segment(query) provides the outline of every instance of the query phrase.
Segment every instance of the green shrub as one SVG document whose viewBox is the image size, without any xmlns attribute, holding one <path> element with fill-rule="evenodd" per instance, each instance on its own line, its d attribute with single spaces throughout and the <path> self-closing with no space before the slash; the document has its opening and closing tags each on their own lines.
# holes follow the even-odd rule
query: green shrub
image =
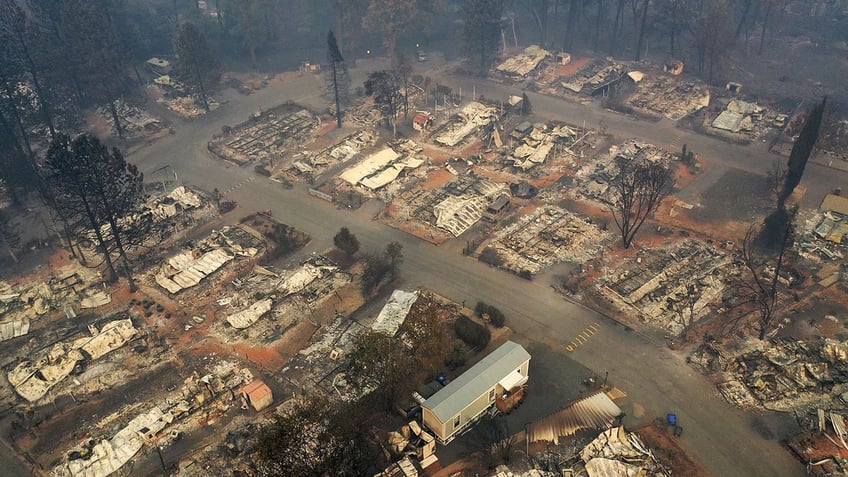
<svg viewBox="0 0 848 477">
<path fill-rule="evenodd" d="M 475 307 L 475 312 L 482 318 L 484 314 L 488 315 L 489 321 L 492 325 L 498 328 L 503 327 L 505 323 L 505 315 L 497 308 L 480 301 L 478 301 Z"/>
<path fill-rule="evenodd" d="M 482 349 L 487 345 L 490 339 L 490 331 L 483 326 L 477 323 L 465 316 L 460 316 L 456 321 L 454 326 L 457 336 L 470 347 L 474 349 Z"/>
<path fill-rule="evenodd" d="M 465 365 L 467 361 L 468 348 L 461 340 L 456 340 L 452 349 L 445 362 L 445 364 L 450 370 L 454 370 Z"/>
</svg>

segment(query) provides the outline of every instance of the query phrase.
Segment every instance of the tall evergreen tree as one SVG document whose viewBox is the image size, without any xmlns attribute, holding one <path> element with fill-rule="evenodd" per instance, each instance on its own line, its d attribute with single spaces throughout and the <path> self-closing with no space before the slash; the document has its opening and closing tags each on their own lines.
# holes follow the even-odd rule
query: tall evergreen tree
<svg viewBox="0 0 848 477">
<path fill-rule="evenodd" d="M 209 108 L 207 93 L 207 84 L 216 79 L 219 65 L 217 59 L 213 54 L 206 40 L 197 27 L 191 22 L 184 22 L 178 32 L 174 44 L 174 49 L 177 56 L 176 66 L 178 73 L 183 80 L 192 85 L 192 89 L 199 95 L 207 112 Z"/>
<path fill-rule="evenodd" d="M 501 29 L 500 23 L 504 7 L 504 0 L 463 0 L 463 10 L 465 22 L 463 34 L 466 57 L 469 63 L 478 74 L 484 77 L 497 55 Z"/>
<path fill-rule="evenodd" d="M 368 31 L 381 33 L 383 46 L 393 69 L 396 67 L 397 53 L 397 43 L 401 34 L 410 30 L 415 26 L 420 26 L 427 22 L 428 12 L 424 7 L 424 3 L 420 0 L 369 0 L 368 8 L 363 21 L 363 25 Z"/>
<path fill-rule="evenodd" d="M 271 37 L 271 33 L 269 18 L 272 12 L 270 0 L 228 0 L 224 5 L 224 15 L 225 25 L 241 38 L 243 45 L 248 51 L 252 68 L 257 68 L 257 49 L 263 46 Z"/>
<path fill-rule="evenodd" d="M 84 0 L 67 0 L 62 7 L 61 33 L 73 62 L 78 68 L 80 84 L 87 103 L 108 106 L 112 116 L 117 134 L 123 138 L 124 132 L 117 109 L 117 101 L 128 94 L 130 90 L 130 82 L 127 77 L 125 51 L 122 49 L 115 23 L 107 4 L 98 1 Z"/>
<path fill-rule="evenodd" d="M 49 89 L 44 83 L 43 66 L 37 62 L 36 53 L 33 46 L 33 37 L 38 32 L 33 26 L 34 20 L 25 13 L 14 0 L 0 0 L 0 47 L 3 51 L 3 56 L 0 60 L 0 69 L 4 70 L 8 79 L 14 78 L 15 74 L 10 72 L 17 68 L 27 73 L 37 97 L 42 118 L 52 137 L 56 134 L 54 118 L 52 108 L 52 101 L 48 93 Z"/>
<path fill-rule="evenodd" d="M 68 136 L 60 134 L 49 146 L 43 173 L 47 185 L 55 199 L 54 204 L 60 214 L 74 224 L 78 224 L 85 230 L 75 230 L 78 234 L 90 232 L 105 263 L 110 281 L 116 280 L 117 275 L 112 253 L 116 251 L 121 261 L 121 267 L 129 282 L 131 290 L 135 290 L 128 253 L 128 247 L 139 242 L 150 233 L 145 226 L 151 222 L 139 219 L 149 215 L 144 213 L 143 176 L 134 165 L 128 164 L 117 149 L 110 151 L 94 136 L 85 134 L 71 140 Z"/>
<path fill-rule="evenodd" d="M 339 49 L 334 32 L 330 30 L 327 36 L 327 58 L 328 66 L 325 79 L 327 84 L 328 89 L 332 92 L 335 104 L 337 124 L 338 128 L 342 126 L 343 113 L 342 106 L 347 104 L 349 100 L 349 89 L 351 81 L 348 72 L 344 59 Z"/>
<path fill-rule="evenodd" d="M 38 179 L 29 155 L 22 148 L 15 134 L 14 128 L 9 124 L 2 109 L 0 109 L 0 180 L 4 181 L 12 194 L 13 199 L 18 203 L 22 203 L 26 193 L 38 191 Z"/>
</svg>

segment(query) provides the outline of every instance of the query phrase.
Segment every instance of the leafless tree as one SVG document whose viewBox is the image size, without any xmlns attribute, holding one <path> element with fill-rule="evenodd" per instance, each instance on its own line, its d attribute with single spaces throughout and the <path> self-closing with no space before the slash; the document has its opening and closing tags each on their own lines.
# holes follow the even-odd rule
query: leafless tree
<svg viewBox="0 0 848 477">
<path fill-rule="evenodd" d="M 778 325 L 780 314 L 780 295 L 784 287 L 781 281 L 781 275 L 784 271 L 788 252 L 792 244 L 794 233 L 794 219 L 797 209 L 793 209 L 790 213 L 790 219 L 782 231 L 782 238 L 779 248 L 770 254 L 757 245 L 757 240 L 760 233 L 759 227 L 752 226 L 747 233 L 743 242 L 741 260 L 742 273 L 735 281 L 735 290 L 738 300 L 736 306 L 741 315 L 756 314 L 756 326 L 759 339 L 764 339 Z"/>
<path fill-rule="evenodd" d="M 518 441 L 514 434 L 510 434 L 508 425 L 505 419 L 501 417 L 486 416 L 477 423 L 474 429 L 474 434 L 475 440 L 483 454 L 487 464 L 491 468 L 509 462 L 512 450 Z"/>
<path fill-rule="evenodd" d="M 669 308 L 675 312 L 678 321 L 682 327 L 681 336 L 685 338 L 691 330 L 692 326 L 697 318 L 696 305 L 699 299 L 700 294 L 696 283 L 688 283 L 683 287 L 683 291 L 677 294 L 674 301 L 669 301 Z"/>
<path fill-rule="evenodd" d="M 670 194 L 674 186 L 674 180 L 673 173 L 666 164 L 629 161 L 619 165 L 620 171 L 618 175 L 611 180 L 607 205 L 622 236 L 622 244 L 624 248 L 629 248 L 637 232 L 649 215 L 656 211 L 663 199 Z"/>
</svg>

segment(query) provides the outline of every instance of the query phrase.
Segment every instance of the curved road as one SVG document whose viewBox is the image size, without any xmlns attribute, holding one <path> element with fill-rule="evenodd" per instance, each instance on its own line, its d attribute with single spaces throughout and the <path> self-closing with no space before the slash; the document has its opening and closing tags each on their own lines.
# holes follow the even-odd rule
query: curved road
<svg viewBox="0 0 848 477">
<path fill-rule="evenodd" d="M 403 243 L 405 260 L 402 275 L 405 285 L 426 287 L 457 301 L 485 301 L 502 309 L 509 318 L 508 325 L 524 338 L 562 347 L 594 321 L 603 324 L 596 336 L 569 356 L 593 370 L 609 371 L 611 380 L 627 392 L 631 400 L 645 407 L 646 421 L 673 408 L 686 425 L 686 436 L 679 442 L 714 476 L 804 476 L 804 467 L 774 440 L 766 440 L 748 424 L 751 416 L 727 404 L 707 381 L 661 343 L 628 330 L 590 310 L 565 300 L 540 281 L 529 282 L 460 255 L 450 243 L 437 247 L 371 220 L 367 205 L 358 211 L 339 210 L 306 194 L 303 184 L 284 191 L 279 185 L 255 175 L 251 169 L 238 168 L 214 159 L 206 150 L 206 142 L 225 125 L 241 122 L 260 107 L 270 107 L 290 99 L 302 104 L 325 107 L 317 93 L 322 90 L 319 76 L 302 76 L 272 85 L 248 97 L 231 95 L 229 103 L 199 120 L 177 122 L 175 134 L 134 152 L 128 157 L 144 171 L 152 171 L 168 163 L 177 170 L 181 181 L 209 190 L 226 191 L 246 180 L 253 179 L 228 194 L 247 210 L 272 210 L 275 217 L 312 235 L 312 250 L 322 250 L 332 245 L 332 237 L 342 225 L 351 228 L 366 249 L 379 250 L 392 239 Z M 761 173 L 771 167 L 760 148 L 732 146 L 721 141 L 677 130 L 671 124 L 637 122 L 627 117 L 555 99 L 530 96 L 537 115 L 560 118 L 579 125 L 586 118 L 587 124 L 603 120 L 612 133 L 640 137 L 658 144 L 669 144 L 682 133 L 693 151 L 716 158 L 725 167 L 737 167 Z M 504 86 L 478 82 L 477 91 L 491 97 L 503 97 Z M 362 80 L 362 68 L 353 71 L 354 81 Z M 638 422 L 628 415 L 628 426 Z M 445 78 L 449 84 L 459 78 Z"/>
</svg>

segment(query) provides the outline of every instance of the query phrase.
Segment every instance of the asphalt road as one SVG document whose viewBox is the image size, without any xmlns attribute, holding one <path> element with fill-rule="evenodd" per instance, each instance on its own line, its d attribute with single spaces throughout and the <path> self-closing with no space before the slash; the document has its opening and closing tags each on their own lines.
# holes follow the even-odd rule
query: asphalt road
<svg viewBox="0 0 848 477">
<path fill-rule="evenodd" d="M 426 287 L 460 302 L 482 300 L 501 308 L 508 316 L 508 325 L 524 338 L 562 347 L 594 321 L 602 326 L 592 339 L 569 356 L 599 374 L 608 370 L 611 382 L 628 393 L 631 400 L 646 408 L 641 420 L 630 414 L 624 423 L 634 425 L 675 411 L 686 430 L 681 442 L 690 454 L 715 476 L 779 476 L 804 475 L 804 467 L 774 440 L 765 439 L 749 425 L 749 415 L 727 404 L 712 385 L 657 340 L 633 332 L 592 311 L 566 301 L 542 281 L 526 281 L 458 254 L 452 245 L 437 247 L 370 220 L 373 207 L 352 212 L 338 209 L 305 193 L 305 186 L 297 185 L 293 190 L 283 190 L 280 185 L 256 176 L 251 169 L 233 167 L 213 158 L 206 150 L 206 141 L 224 125 L 241 122 L 260 107 L 267 108 L 290 99 L 303 104 L 320 105 L 321 78 L 308 75 L 273 85 L 248 97 L 231 95 L 229 103 L 204 118 L 176 123 L 176 134 L 137 151 L 128 157 L 146 173 L 167 164 L 175 168 L 181 181 L 209 190 L 218 188 L 241 205 L 235 213 L 271 209 L 275 217 L 312 235 L 311 251 L 319 251 L 331 246 L 332 236 L 344 225 L 358 236 L 364 250 L 379 250 L 392 239 L 403 243 L 405 260 L 402 270 L 403 287 Z M 530 95 L 536 114 L 595 125 L 602 119 L 611 133 L 641 137 L 659 144 L 670 144 L 681 134 L 691 149 L 725 167 L 764 172 L 772 163 L 757 147 L 738 147 L 716 140 L 678 130 L 669 124 L 638 122 L 621 115 L 553 99 Z M 501 98 L 506 88 L 490 83 L 477 87 L 478 94 Z M 364 76 L 362 62 L 353 73 L 355 84 Z M 234 189 L 230 189 L 248 179 L 252 180 Z M 463 91 L 470 90 L 470 81 Z"/>
</svg>

